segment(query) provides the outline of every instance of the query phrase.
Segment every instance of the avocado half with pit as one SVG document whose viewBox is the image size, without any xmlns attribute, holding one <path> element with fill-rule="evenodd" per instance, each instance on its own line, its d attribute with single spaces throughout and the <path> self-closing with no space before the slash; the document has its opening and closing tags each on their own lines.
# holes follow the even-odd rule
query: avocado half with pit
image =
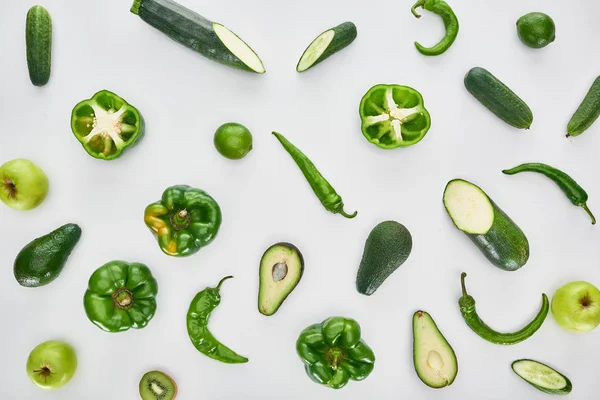
<svg viewBox="0 0 600 400">
<path fill-rule="evenodd" d="M 260 313 L 267 316 L 273 315 L 298 284 L 302 276 L 304 268 L 304 262 L 303 257 L 298 248 L 289 243 L 282 242 L 273 245 L 266 250 L 261 259 L 259 273 L 259 284 L 258 307 Z"/>
</svg>

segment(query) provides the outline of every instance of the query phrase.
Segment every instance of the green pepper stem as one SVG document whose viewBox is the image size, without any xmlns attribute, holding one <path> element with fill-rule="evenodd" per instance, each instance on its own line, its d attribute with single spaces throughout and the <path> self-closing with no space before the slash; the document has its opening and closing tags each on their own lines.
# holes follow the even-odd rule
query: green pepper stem
<svg viewBox="0 0 600 400">
<path fill-rule="evenodd" d="M 423 8 L 426 1 L 427 0 L 420 0 L 416 2 L 411 9 L 412 14 L 417 18 L 420 18 L 421 16 L 421 15 L 417 13 L 416 9 L 419 7 L 421 7 Z"/>
<path fill-rule="evenodd" d="M 467 275 L 464 271 L 463 273 L 462 271 L 461 278 L 462 293 L 463 297 L 469 296 L 468 295 L 466 288 L 465 279 Z"/>
<path fill-rule="evenodd" d="M 581 206 L 587 213 L 591 218 L 592 220 L 592 224 L 594 225 L 596 224 L 596 220 L 590 209 L 588 208 L 586 203 L 583 203 Z"/>
<path fill-rule="evenodd" d="M 355 212 L 351 214 L 347 214 L 342 207 L 339 211 L 338 209 L 338 213 L 345 217 L 345 218 L 352 219 L 357 216 L 358 212 L 356 210 Z"/>
<path fill-rule="evenodd" d="M 220 280 L 216 288 L 218 290 L 220 290 L 220 288 L 223 283 L 224 282 L 229 279 L 231 279 L 234 277 L 232 276 L 228 276 L 224 277 L 224 278 Z"/>
</svg>

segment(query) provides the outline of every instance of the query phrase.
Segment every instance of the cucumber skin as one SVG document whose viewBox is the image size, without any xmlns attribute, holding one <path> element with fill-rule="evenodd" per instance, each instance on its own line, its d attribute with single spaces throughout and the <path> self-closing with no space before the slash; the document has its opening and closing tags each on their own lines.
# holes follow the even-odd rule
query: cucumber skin
<svg viewBox="0 0 600 400">
<path fill-rule="evenodd" d="M 51 71 L 52 23 L 51 16 L 43 6 L 34 6 L 27 12 L 26 27 L 26 43 L 27 63 L 31 82 L 36 86 L 43 86 L 49 82 Z"/>
<path fill-rule="evenodd" d="M 516 128 L 523 129 L 529 129 L 533 121 L 533 115 L 531 110 L 524 101 L 520 98 L 509 88 L 488 71 L 480 67 L 474 67 L 466 75 L 464 79 L 464 83 L 467 90 L 482 104 L 497 116 L 508 124 Z"/>
<path fill-rule="evenodd" d="M 464 232 L 494 266 L 506 271 L 515 271 L 525 265 L 529 257 L 529 243 L 524 233 L 508 215 L 501 210 L 495 202 L 488 197 L 494 210 L 494 221 L 489 231 L 485 234 L 471 234 Z"/>
<path fill-rule="evenodd" d="M 137 15 L 144 21 L 165 34 L 173 40 L 191 49 L 212 60 L 237 69 L 258 73 L 250 68 L 229 50 L 221 41 L 213 29 L 213 22 L 183 6 L 170 0 L 135 0 L 130 12 Z"/>
<path fill-rule="evenodd" d="M 351 44 L 357 38 L 357 30 L 356 25 L 352 22 L 347 21 L 333 28 L 327 30 L 318 35 L 308 46 L 303 53 L 296 68 L 298 72 L 304 72 L 312 68 L 323 61 Z M 303 71 L 298 71 L 298 66 L 304 55 L 312 43 L 319 37 L 330 30 L 334 30 L 334 36 L 330 44 L 320 57 L 309 67 Z"/>
<path fill-rule="evenodd" d="M 595 80 L 582 102 L 570 120 L 567 127 L 567 137 L 572 136 L 577 136 L 581 134 L 585 131 L 597 120 L 600 115 L 600 76 L 595 79 Z"/>
<path fill-rule="evenodd" d="M 570 380 L 565 376 L 556 370 L 540 362 L 534 360 L 528 359 L 521 359 L 514 361 L 511 365 L 511 367 L 517 376 L 518 376 L 526 382 L 542 392 L 553 395 L 565 395 L 569 394 L 572 390 L 572 384 Z M 541 365 L 552 370 L 563 377 L 567 384 L 563 389 L 548 389 L 541 386 L 535 384 L 529 381 L 517 373 L 514 368 L 514 365 L 520 362 L 530 362 Z"/>
</svg>

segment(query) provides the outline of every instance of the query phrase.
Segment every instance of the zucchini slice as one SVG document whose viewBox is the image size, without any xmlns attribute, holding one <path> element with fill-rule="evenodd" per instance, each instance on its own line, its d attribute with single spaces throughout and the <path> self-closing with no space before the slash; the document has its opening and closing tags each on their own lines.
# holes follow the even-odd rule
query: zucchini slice
<svg viewBox="0 0 600 400">
<path fill-rule="evenodd" d="M 357 30 L 355 24 L 351 22 L 345 22 L 322 33 L 306 48 L 299 61 L 296 68 L 297 72 L 303 72 L 314 66 L 351 44 L 357 38 Z"/>
<path fill-rule="evenodd" d="M 170 0 L 135 0 L 130 11 L 138 16 L 147 23 L 165 34 L 175 41 L 197 52 L 210 59 L 230 67 L 260 74 L 266 73 L 262 62 L 258 56 L 246 43 L 230 30 L 221 24 L 210 21 L 202 16 Z"/>
<path fill-rule="evenodd" d="M 529 243 L 524 233 L 481 188 L 467 181 L 460 179 L 455 179 L 448 183 L 444 192 L 443 202 L 447 212 L 454 224 L 459 230 L 463 231 L 493 265 L 505 271 L 514 271 L 525 265 L 529 257 Z"/>
<path fill-rule="evenodd" d="M 556 395 L 566 395 L 570 393 L 572 389 L 572 383 L 568 378 L 552 368 L 546 365 L 536 361 L 527 359 L 523 359 L 512 362 L 512 368 L 515 373 L 524 380 L 539 390 L 546 393 Z"/>
</svg>

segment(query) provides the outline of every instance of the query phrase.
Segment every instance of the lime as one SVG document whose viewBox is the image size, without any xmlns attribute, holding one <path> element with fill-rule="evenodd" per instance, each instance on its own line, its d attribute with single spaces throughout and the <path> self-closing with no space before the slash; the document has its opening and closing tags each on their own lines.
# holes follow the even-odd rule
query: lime
<svg viewBox="0 0 600 400">
<path fill-rule="evenodd" d="M 236 123 L 226 123 L 218 128 L 214 137 L 214 143 L 215 147 L 220 154 L 226 158 L 235 160 L 243 158 L 252 148 L 252 144 L 253 140 L 250 131 L 243 125 Z"/>
<path fill-rule="evenodd" d="M 542 48 L 553 42 L 555 39 L 555 24 L 551 17 L 543 13 L 537 12 L 532 12 L 520 17 L 517 22 L 517 32 L 520 39 L 524 44 L 532 48 Z"/>
</svg>

